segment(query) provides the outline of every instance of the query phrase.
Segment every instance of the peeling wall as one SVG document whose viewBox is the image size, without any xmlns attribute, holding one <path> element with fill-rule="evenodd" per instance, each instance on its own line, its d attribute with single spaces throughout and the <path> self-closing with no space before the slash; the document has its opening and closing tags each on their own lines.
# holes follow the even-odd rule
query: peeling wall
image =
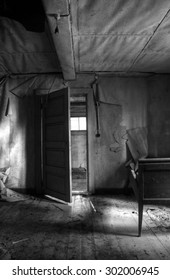
<svg viewBox="0 0 170 280">
<path fill-rule="evenodd" d="M 119 78 L 109 77 L 111 78 L 100 78 L 99 83 L 99 89 L 100 99 L 109 104 L 101 103 L 99 110 L 100 110 L 101 138 L 96 139 L 96 151 L 95 155 L 96 159 L 95 172 L 95 183 L 96 189 L 100 188 L 117 189 L 124 187 L 127 179 L 125 165 L 127 152 L 126 149 L 126 142 L 128 138 L 127 130 L 136 130 L 143 129 L 147 124 L 147 84 L 145 79 L 141 78 L 129 78 L 125 77 Z"/>
<path fill-rule="evenodd" d="M 10 125 L 9 118 L 5 116 L 6 109 L 7 103 L 7 96 L 5 95 L 5 91 L 3 87 L 1 85 L 0 92 L 0 168 L 4 168 L 9 167 L 10 162 L 9 153 L 9 145 L 10 129 Z"/>
<path fill-rule="evenodd" d="M 29 191 L 34 189 L 34 171 L 35 173 L 34 163 L 35 159 L 34 158 L 35 152 L 34 141 L 34 98 L 32 97 L 19 98 L 9 92 L 11 81 L 9 81 L 5 86 L 2 92 L 5 93 L 5 101 L 3 104 L 3 111 L 1 115 L 0 130 L 0 138 L 1 156 L 0 167 L 5 167 L 10 166 L 10 174 L 7 183 L 7 187 L 20 189 Z M 5 114 L 7 104 L 7 100 L 9 100 L 9 113 L 6 117 Z"/>
<path fill-rule="evenodd" d="M 10 175 L 11 187 L 23 188 L 30 189 L 34 189 L 34 160 L 35 162 L 34 155 L 35 155 L 34 148 L 34 106 L 33 97 L 27 97 L 23 99 L 19 99 L 14 96 L 10 97 L 12 108 L 12 114 L 10 117 L 10 143 L 9 141 L 10 157 L 11 173 Z"/>
<path fill-rule="evenodd" d="M 9 137 L 10 133 L 9 120 L 8 118 L 4 118 L 0 127 L 0 168 L 8 167 L 9 165 L 10 160 L 9 159 Z"/>
</svg>

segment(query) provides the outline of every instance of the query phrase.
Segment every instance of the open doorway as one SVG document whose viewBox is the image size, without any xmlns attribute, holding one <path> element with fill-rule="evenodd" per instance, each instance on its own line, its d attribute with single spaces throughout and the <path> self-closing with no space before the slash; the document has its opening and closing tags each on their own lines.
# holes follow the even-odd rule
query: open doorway
<svg viewBox="0 0 170 280">
<path fill-rule="evenodd" d="M 80 95 L 76 96 L 72 96 L 70 99 L 71 103 L 70 109 L 71 115 L 71 151 L 72 173 L 72 191 L 77 193 L 86 192 L 87 192 L 88 188 L 87 179 L 88 174 L 87 153 L 87 108 L 86 95 Z"/>
</svg>

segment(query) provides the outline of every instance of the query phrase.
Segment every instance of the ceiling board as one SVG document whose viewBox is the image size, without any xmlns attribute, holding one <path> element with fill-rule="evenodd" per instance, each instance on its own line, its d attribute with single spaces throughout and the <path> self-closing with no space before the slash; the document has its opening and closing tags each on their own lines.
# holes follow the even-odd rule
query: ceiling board
<svg viewBox="0 0 170 280">
<path fill-rule="evenodd" d="M 73 0 L 70 2 L 71 6 L 73 39 L 76 67 L 76 72 L 91 71 L 137 71 L 143 72 L 146 68 L 150 73 L 154 68 L 158 72 L 166 71 L 170 72 L 170 67 L 169 60 L 170 56 L 169 52 L 170 40 L 170 17 L 168 13 L 170 6 L 170 0 L 164 0 L 106 0 L 108 1 L 100 0 L 96 1 L 86 0 L 81 1 Z M 150 62 L 145 59 L 146 55 L 149 59 L 152 50 L 154 54 Z M 161 58 L 162 52 L 167 54 Z M 167 62 L 165 58 L 167 56 Z"/>
<path fill-rule="evenodd" d="M 166 53 L 156 53 L 152 51 L 150 52 L 146 52 L 142 53 L 136 64 L 131 68 L 131 72 L 132 71 L 140 72 L 142 69 L 142 72 L 165 73 L 170 73 L 170 55 Z"/>
<path fill-rule="evenodd" d="M 98 71 L 108 71 L 115 70 L 119 71 L 123 70 L 124 71 L 129 68 L 133 61 L 134 56 L 138 56 L 137 55 L 149 39 L 141 36 L 82 36 L 79 39 L 79 55 L 80 71 L 94 71 L 98 68 Z"/>
<path fill-rule="evenodd" d="M 77 32 L 79 35 L 92 34 L 152 34 L 158 24 L 164 16 L 167 11 L 170 7 L 170 3 L 169 0 L 125 0 L 109 0 L 105 1 L 101 0 L 96 1 L 86 0 L 81 1 L 74 1 L 73 4 L 78 6 L 73 8 L 77 11 L 77 15 L 78 19 L 76 19 L 74 14 L 73 21 L 73 26 L 76 20 L 77 22 Z M 76 32 L 76 30 L 73 31 Z"/>
<path fill-rule="evenodd" d="M 1 75 L 5 75 L 7 71 L 7 73 L 31 73 L 54 72 L 61 72 L 60 65 L 54 48 L 51 44 L 47 35 L 45 32 L 40 33 L 36 32 L 31 32 L 26 30 L 23 25 L 16 21 L 6 18 L 0 17 L 0 63 L 1 67 L 0 72 Z"/>
<path fill-rule="evenodd" d="M 48 21 L 50 32 L 45 31 L 41 33 L 27 31 L 23 25 L 16 21 L 0 16 L 0 74 L 3 75 L 7 73 L 22 73 L 63 72 L 65 80 L 74 79 L 76 72 L 117 72 L 121 71 L 126 72 L 147 72 L 170 73 L 170 0 L 75 0 L 42 0 Z M 59 20 L 58 14 L 62 15 Z"/>
</svg>

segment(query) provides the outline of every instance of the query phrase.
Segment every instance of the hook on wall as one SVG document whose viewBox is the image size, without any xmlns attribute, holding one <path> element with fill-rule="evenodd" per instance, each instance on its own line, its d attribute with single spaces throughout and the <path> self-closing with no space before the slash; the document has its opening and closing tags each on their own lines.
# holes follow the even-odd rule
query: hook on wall
<svg viewBox="0 0 170 280">
<path fill-rule="evenodd" d="M 59 33 L 59 28 L 58 23 L 60 19 L 61 18 L 60 13 L 55 14 L 54 16 L 56 20 L 56 27 L 54 32 L 57 33 Z"/>
</svg>

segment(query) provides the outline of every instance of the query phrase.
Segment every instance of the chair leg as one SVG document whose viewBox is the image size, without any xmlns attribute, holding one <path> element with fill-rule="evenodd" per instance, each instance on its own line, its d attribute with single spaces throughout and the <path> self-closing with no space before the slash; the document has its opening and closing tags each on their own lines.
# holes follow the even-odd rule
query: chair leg
<svg viewBox="0 0 170 280">
<path fill-rule="evenodd" d="M 139 238 L 141 235 L 142 227 L 143 213 L 143 203 L 142 199 L 139 199 L 138 206 L 138 234 Z"/>
</svg>

